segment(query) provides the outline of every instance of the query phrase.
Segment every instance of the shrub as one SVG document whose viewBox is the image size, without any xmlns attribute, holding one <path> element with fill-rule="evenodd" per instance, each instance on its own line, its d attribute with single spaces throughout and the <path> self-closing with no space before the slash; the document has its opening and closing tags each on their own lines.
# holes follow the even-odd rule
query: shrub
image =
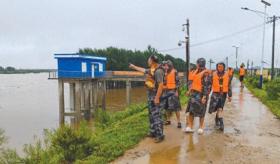
<svg viewBox="0 0 280 164">
<path fill-rule="evenodd" d="M 280 91 L 280 82 L 275 80 L 271 81 L 266 84 L 266 92 L 269 99 L 274 100 L 278 99 Z"/>
</svg>

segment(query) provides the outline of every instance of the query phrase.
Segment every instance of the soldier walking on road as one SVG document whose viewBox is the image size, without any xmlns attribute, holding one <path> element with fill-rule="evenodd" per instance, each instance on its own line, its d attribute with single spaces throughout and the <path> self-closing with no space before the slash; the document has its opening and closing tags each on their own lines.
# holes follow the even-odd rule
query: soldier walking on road
<svg viewBox="0 0 280 164">
<path fill-rule="evenodd" d="M 190 133 L 194 132 L 193 128 L 194 120 L 195 116 L 200 118 L 200 123 L 198 131 L 199 134 L 202 134 L 204 130 L 204 119 L 206 111 L 207 102 L 208 96 L 210 92 L 211 86 L 211 81 L 209 72 L 210 71 L 205 68 L 206 62 L 207 61 L 203 58 L 199 58 L 197 61 L 197 67 L 196 71 L 192 74 L 193 77 L 191 87 L 189 91 L 187 92 L 190 94 L 190 98 L 186 112 L 186 113 L 189 112 L 188 121 L 187 128 L 186 126 L 185 132 Z"/>
<path fill-rule="evenodd" d="M 229 72 L 227 71 L 225 71 L 225 64 L 221 62 L 216 65 L 216 70 L 217 71 L 213 72 L 212 79 L 212 93 L 210 102 L 209 113 L 211 114 L 215 112 L 216 112 L 215 123 L 216 128 L 222 131 L 224 130 L 224 125 L 223 118 L 222 113 L 223 115 L 223 110 L 225 102 L 228 95 L 228 100 L 231 101 L 232 94 L 231 87 L 231 76 Z"/>
<path fill-rule="evenodd" d="M 169 94 L 174 96 L 171 96 L 164 101 L 164 107 L 166 111 L 167 117 L 167 121 L 166 119 L 165 125 L 169 125 L 171 124 L 171 120 L 170 119 L 173 111 L 174 112 L 175 112 L 177 120 L 177 128 L 181 128 L 180 115 L 181 106 L 179 98 L 179 89 L 180 85 L 178 73 L 176 69 L 174 68 L 173 63 L 169 60 L 168 60 L 162 64 L 165 71 L 164 90 L 164 95 L 168 95 Z"/>
</svg>

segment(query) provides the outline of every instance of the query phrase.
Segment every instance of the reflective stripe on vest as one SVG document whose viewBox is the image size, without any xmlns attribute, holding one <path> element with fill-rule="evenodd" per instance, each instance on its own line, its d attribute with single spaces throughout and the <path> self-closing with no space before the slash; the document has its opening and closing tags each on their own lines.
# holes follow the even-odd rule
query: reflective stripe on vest
<svg viewBox="0 0 280 164">
<path fill-rule="evenodd" d="M 226 71 L 223 76 L 218 76 L 217 72 L 215 72 L 213 73 L 213 77 L 212 88 L 213 92 L 220 92 L 227 93 L 229 89 L 229 75 Z"/>
<path fill-rule="evenodd" d="M 244 76 L 245 74 L 245 69 L 244 68 L 240 68 L 239 73 L 240 76 Z"/>
<path fill-rule="evenodd" d="M 205 72 L 206 74 L 207 70 L 205 70 L 199 73 L 198 72 L 197 74 L 198 70 L 196 70 L 193 75 L 192 90 L 200 92 L 202 92 L 202 79 Z"/>
<path fill-rule="evenodd" d="M 165 87 L 167 89 L 176 89 L 176 71 L 177 70 L 173 69 L 166 75 L 166 80 L 165 78 L 166 82 Z"/>
</svg>

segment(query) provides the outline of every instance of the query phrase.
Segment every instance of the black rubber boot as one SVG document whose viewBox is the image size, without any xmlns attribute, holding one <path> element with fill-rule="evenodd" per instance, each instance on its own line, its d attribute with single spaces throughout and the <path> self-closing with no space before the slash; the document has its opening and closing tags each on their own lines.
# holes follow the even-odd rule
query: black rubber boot
<svg viewBox="0 0 280 164">
<path fill-rule="evenodd" d="M 224 125 L 223 118 L 218 118 L 219 120 L 220 126 L 219 130 L 224 131 Z"/>
<path fill-rule="evenodd" d="M 180 122 L 179 122 L 177 126 L 177 128 L 181 128 L 182 126 Z"/>
<path fill-rule="evenodd" d="M 215 121 L 215 126 L 218 127 L 219 127 L 219 120 L 217 115 L 216 114 Z"/>
</svg>

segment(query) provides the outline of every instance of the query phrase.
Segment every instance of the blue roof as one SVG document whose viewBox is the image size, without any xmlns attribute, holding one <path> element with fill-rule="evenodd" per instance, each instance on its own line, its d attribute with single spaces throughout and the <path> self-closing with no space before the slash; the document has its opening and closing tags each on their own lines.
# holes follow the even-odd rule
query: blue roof
<svg viewBox="0 0 280 164">
<path fill-rule="evenodd" d="M 56 59 L 61 58 L 79 58 L 90 59 L 101 60 L 105 60 L 106 62 L 107 58 L 106 57 L 102 57 L 94 56 L 87 54 L 80 54 L 75 53 L 71 54 L 55 54 L 54 56 Z"/>
</svg>

